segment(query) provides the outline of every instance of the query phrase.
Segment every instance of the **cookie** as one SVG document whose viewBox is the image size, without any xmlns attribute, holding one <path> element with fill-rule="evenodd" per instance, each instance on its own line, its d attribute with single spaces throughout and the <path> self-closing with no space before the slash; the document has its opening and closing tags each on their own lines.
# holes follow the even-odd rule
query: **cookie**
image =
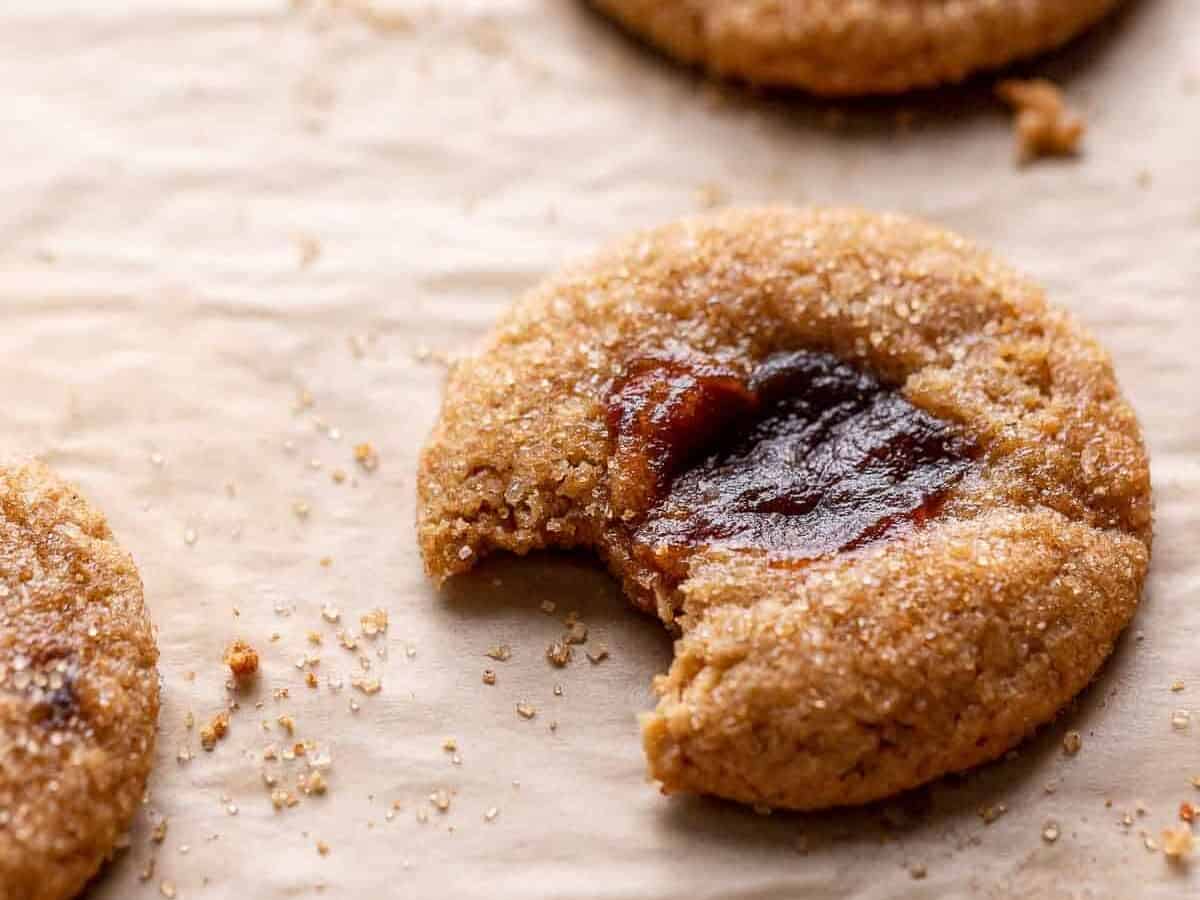
<svg viewBox="0 0 1200 900">
<path fill-rule="evenodd" d="M 1051 717 L 1091 679 L 1136 609 L 1151 547 L 1149 465 L 1135 416 L 1121 396 L 1107 354 L 1069 315 L 1046 304 L 1040 289 L 967 241 L 912 219 L 852 211 L 731 211 L 638 234 L 544 284 L 514 304 L 481 351 L 450 372 L 443 410 L 420 461 L 418 534 L 427 570 L 439 583 L 493 552 L 590 547 L 605 561 L 634 604 L 679 632 L 671 671 L 657 679 L 658 709 L 642 718 L 643 741 L 651 773 L 667 790 L 706 793 L 754 804 L 802 809 L 867 802 L 997 757 Z"/>
<path fill-rule="evenodd" d="M 159 695 L 155 638 L 143 601 L 141 580 L 130 556 L 115 544 L 104 517 L 45 466 L 32 464 L 0 465 L 0 900 L 58 900 L 76 895 L 105 861 L 141 803 L 152 760 Z"/>
<path fill-rule="evenodd" d="M 820 95 L 839 96 L 894 93 L 962 80 L 974 71 L 995 68 L 1060 46 L 1115 8 L 1119 0 L 798 0 L 590 0 L 595 7 L 677 59 L 702 67 L 717 76 L 736 78 L 754 84 L 800 88 Z"/>
</svg>

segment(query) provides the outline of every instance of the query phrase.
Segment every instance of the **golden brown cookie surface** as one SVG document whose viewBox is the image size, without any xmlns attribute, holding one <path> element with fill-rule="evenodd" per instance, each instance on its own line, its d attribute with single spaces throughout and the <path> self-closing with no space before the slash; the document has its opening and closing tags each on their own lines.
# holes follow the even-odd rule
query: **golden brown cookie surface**
<svg viewBox="0 0 1200 900">
<path fill-rule="evenodd" d="M 1113 9 L 1120 0 L 829 0 L 589 0 L 596 7 L 679 60 L 700 66 L 717 75 L 734 77 L 756 84 L 796 87 L 830 96 L 896 92 L 960 80 L 976 70 L 992 68 L 1060 46 Z"/>
<path fill-rule="evenodd" d="M 553 278 L 517 303 L 480 353 L 451 372 L 442 416 L 421 459 L 419 535 L 428 570 L 438 580 L 464 570 L 491 551 L 590 546 L 604 558 L 634 603 L 681 628 L 675 662 L 656 686 L 662 700 L 642 725 L 650 769 L 667 789 L 712 793 L 748 802 L 805 809 L 871 800 L 997 756 L 1057 710 L 1089 681 L 1136 607 L 1150 552 L 1149 468 L 1135 417 L 1121 396 L 1105 353 L 1071 318 L 1047 305 L 1039 289 L 964 240 L 914 220 L 849 211 L 759 210 L 692 219 L 632 237 L 586 264 Z"/>
<path fill-rule="evenodd" d="M 156 641 L 143 602 L 141 579 L 129 555 L 115 544 L 104 517 L 45 466 L 32 464 L 0 465 L 0 891 L 0 900 L 60 900 L 75 895 L 99 868 L 127 828 L 140 802 L 152 761 L 159 696 Z"/>
</svg>

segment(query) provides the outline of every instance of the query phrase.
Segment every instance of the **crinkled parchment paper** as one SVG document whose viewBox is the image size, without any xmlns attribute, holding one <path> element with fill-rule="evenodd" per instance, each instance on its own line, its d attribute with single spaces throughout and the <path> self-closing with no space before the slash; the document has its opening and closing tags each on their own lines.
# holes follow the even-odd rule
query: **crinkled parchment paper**
<svg viewBox="0 0 1200 900">
<path fill-rule="evenodd" d="M 1092 125 L 1081 160 L 1014 167 L 1009 118 L 990 98 L 990 83 L 898 101 L 839 106 L 716 88 L 658 58 L 569 0 L 414 1 L 373 13 L 351 2 L 13 0 L 0 11 L 0 322 L 0 447 L 43 456 L 101 504 L 140 565 L 160 637 L 164 694 L 158 766 L 131 844 L 91 889 L 92 900 L 155 896 L 167 879 L 181 898 L 473 898 L 1168 897 L 1195 891 L 1200 876 L 1145 847 L 1197 792 L 1188 780 L 1200 772 L 1200 415 L 1200 173 L 1200 17 L 1195 0 L 1144 0 L 1066 52 L 1027 68 L 1057 78 Z M 669 660 L 669 639 L 657 624 L 626 609 L 609 578 L 582 558 L 498 560 L 439 595 L 423 580 L 413 534 L 415 457 L 438 408 L 445 356 L 471 347 L 513 297 L 553 269 L 621 233 L 718 203 L 851 203 L 921 214 L 978 239 L 1038 278 L 1109 345 L 1152 447 L 1159 535 L 1145 604 L 1109 666 L 1076 706 L 1005 761 L 872 809 L 807 816 L 763 815 L 716 801 L 662 798 L 645 780 L 634 715 L 651 703 L 649 681 Z M 276 812 L 262 776 L 262 748 L 308 740 L 333 753 L 328 792 Z M 234 635 L 248 638 L 264 656 L 258 687 L 240 696 L 228 738 L 206 754 L 184 718 L 203 722 L 228 702 L 221 650 Z M 542 653 L 573 609 L 612 657 L 552 670 Z M 375 606 L 390 612 L 388 635 L 346 651 L 335 637 Z M 304 759 L 269 764 L 293 793 Z M 357 443 L 372 443 L 380 466 L 368 473 L 353 458 Z M 315 690 L 295 664 L 320 655 Z M 1060 749 L 1068 728 L 1084 736 L 1076 757 Z M 383 683 L 373 696 L 349 686 L 354 675 Z M 483 655 L 500 642 L 513 647 L 507 663 Z M 161 846 L 150 841 L 157 815 L 169 823 Z M 1194 710 L 1189 727 L 1172 728 L 1174 710 Z M 450 801 L 442 813 L 427 798 L 441 789 Z M 340 609 L 340 624 L 321 618 L 326 603 Z M 294 739 L 275 722 L 293 716 Z"/>
</svg>

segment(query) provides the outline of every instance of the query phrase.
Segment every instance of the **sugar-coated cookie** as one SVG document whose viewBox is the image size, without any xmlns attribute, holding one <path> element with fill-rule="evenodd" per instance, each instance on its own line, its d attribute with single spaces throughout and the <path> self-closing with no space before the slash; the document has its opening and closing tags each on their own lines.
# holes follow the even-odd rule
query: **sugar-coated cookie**
<svg viewBox="0 0 1200 900">
<path fill-rule="evenodd" d="M 853 211 L 729 211 L 638 234 L 544 283 L 515 304 L 479 353 L 451 370 L 443 409 L 420 463 L 418 531 L 427 569 L 437 581 L 467 570 L 490 552 L 589 547 L 603 558 L 636 606 L 656 613 L 680 633 L 671 671 L 657 680 L 658 708 L 642 720 L 650 771 L 666 790 L 709 793 L 749 803 L 804 809 L 869 801 L 996 757 L 1052 716 L 1092 678 L 1136 608 L 1151 549 L 1151 502 L 1148 463 L 1136 417 L 1121 395 L 1107 354 L 1070 316 L 1046 303 L 1039 288 L 962 238 L 911 219 Z"/>
<path fill-rule="evenodd" d="M 961 80 L 976 70 L 993 68 L 1058 47 L 1107 14 L 1120 0 L 589 0 L 596 7 L 674 57 L 717 74 L 757 84 L 794 87 L 829 96 L 892 93 Z"/>
<path fill-rule="evenodd" d="M 130 556 L 115 544 L 105 519 L 70 486 L 41 464 L 0 464 L 0 900 L 62 900 L 77 894 L 103 863 L 139 808 L 152 762 L 159 697 L 156 642 L 144 604 L 141 580 Z"/>
</svg>

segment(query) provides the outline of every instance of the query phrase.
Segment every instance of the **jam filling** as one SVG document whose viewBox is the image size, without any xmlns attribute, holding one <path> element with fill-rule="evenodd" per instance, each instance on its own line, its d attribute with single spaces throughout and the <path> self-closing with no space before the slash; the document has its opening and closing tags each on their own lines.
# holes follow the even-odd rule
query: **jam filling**
<svg viewBox="0 0 1200 900">
<path fill-rule="evenodd" d="M 613 386 L 608 400 L 609 428 L 615 444 L 611 482 L 614 511 L 631 527 L 635 557 L 672 575 L 683 576 L 688 556 L 705 547 L 769 551 L 773 556 L 801 562 L 860 546 L 905 526 L 918 526 L 937 513 L 948 489 L 971 467 L 976 448 L 954 426 L 915 407 L 894 389 L 828 353 L 801 351 L 771 355 L 746 378 L 719 364 L 652 358 L 636 360 Z"/>
</svg>

